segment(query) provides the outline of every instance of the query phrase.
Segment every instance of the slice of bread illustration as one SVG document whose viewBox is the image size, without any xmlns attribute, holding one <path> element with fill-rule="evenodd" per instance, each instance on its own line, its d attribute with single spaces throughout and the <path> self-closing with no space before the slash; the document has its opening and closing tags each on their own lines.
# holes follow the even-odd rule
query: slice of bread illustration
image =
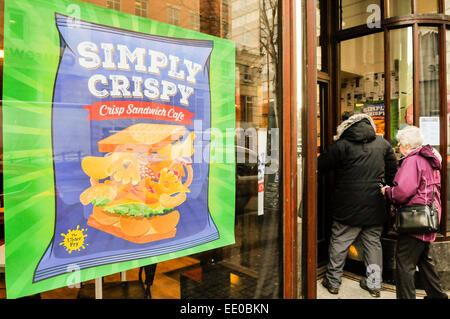
<svg viewBox="0 0 450 319">
<path fill-rule="evenodd" d="M 102 140 L 98 144 L 100 152 L 130 152 L 151 153 L 157 151 L 163 147 L 182 137 L 186 134 L 186 130 L 185 126 L 179 125 L 151 124 L 145 123 L 139 123 L 131 126 Z"/>
</svg>

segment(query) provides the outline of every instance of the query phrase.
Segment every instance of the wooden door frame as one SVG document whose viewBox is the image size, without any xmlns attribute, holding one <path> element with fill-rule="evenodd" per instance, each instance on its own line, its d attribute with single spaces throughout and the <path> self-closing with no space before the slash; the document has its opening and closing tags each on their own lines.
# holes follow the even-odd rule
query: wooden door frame
<svg viewBox="0 0 450 319">
<path fill-rule="evenodd" d="M 296 76 L 296 62 L 295 55 L 296 51 L 295 30 L 295 1 L 287 0 L 281 0 L 279 21 L 281 21 L 281 60 L 282 84 L 282 126 L 281 130 L 282 142 L 282 175 L 283 185 L 282 189 L 283 209 L 283 297 L 287 299 L 293 299 L 297 298 L 298 265 L 297 228 L 297 128 L 296 85 L 297 85 Z"/>
<path fill-rule="evenodd" d="M 302 271 L 302 294 L 305 299 L 315 299 L 317 296 L 316 285 L 317 287 L 317 92 L 316 88 L 317 82 L 316 31 L 315 33 L 316 19 L 316 0 L 306 0 L 305 5 L 304 22 L 303 24 L 306 28 L 304 45 L 306 45 L 305 70 L 306 94 L 301 112 L 302 124 L 303 180 L 302 178 L 303 188 L 302 200 L 303 204 L 302 237 L 302 257 L 301 261 Z"/>
</svg>

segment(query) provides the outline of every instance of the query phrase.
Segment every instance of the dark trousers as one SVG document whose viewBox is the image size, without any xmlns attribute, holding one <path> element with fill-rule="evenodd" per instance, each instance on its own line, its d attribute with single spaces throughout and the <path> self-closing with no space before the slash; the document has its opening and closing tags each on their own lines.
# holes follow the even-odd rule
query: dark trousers
<svg viewBox="0 0 450 319">
<path fill-rule="evenodd" d="M 397 240 L 396 255 L 396 270 L 395 274 L 396 284 L 396 294 L 398 299 L 415 299 L 416 297 L 414 277 L 416 270 L 416 265 L 419 269 L 419 277 L 424 286 L 428 298 L 449 298 L 443 290 L 440 284 L 440 280 L 434 268 L 434 263 L 430 254 L 430 242 L 424 242 L 411 236 L 405 235 L 400 235 Z"/>
</svg>

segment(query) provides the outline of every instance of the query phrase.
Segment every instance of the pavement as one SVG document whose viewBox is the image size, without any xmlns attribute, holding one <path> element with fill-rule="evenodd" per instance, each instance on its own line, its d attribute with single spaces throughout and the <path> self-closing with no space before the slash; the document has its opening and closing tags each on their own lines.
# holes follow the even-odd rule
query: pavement
<svg viewBox="0 0 450 319">
<path fill-rule="evenodd" d="M 327 289 L 322 286 L 322 277 L 317 282 L 317 299 L 373 299 L 377 300 L 382 299 L 396 299 L 395 286 L 383 283 L 380 298 L 375 298 L 370 295 L 367 291 L 360 288 L 359 283 L 360 277 L 356 275 L 348 273 L 344 273 L 341 286 L 338 295 L 330 294 Z M 422 299 L 426 295 L 424 290 L 416 290 L 416 299 Z M 447 293 L 450 298 L 450 291 L 447 291 Z"/>
</svg>

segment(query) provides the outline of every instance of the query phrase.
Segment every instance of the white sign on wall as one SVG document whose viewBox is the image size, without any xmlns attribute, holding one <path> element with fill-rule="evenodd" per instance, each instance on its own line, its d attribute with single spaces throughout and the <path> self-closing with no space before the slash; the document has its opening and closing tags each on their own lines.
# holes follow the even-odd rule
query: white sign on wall
<svg viewBox="0 0 450 319">
<path fill-rule="evenodd" d="M 440 124 L 439 117 L 420 117 L 420 127 L 425 139 L 424 140 L 423 145 L 425 145 L 429 144 L 433 146 L 441 145 L 440 144 Z"/>
</svg>

